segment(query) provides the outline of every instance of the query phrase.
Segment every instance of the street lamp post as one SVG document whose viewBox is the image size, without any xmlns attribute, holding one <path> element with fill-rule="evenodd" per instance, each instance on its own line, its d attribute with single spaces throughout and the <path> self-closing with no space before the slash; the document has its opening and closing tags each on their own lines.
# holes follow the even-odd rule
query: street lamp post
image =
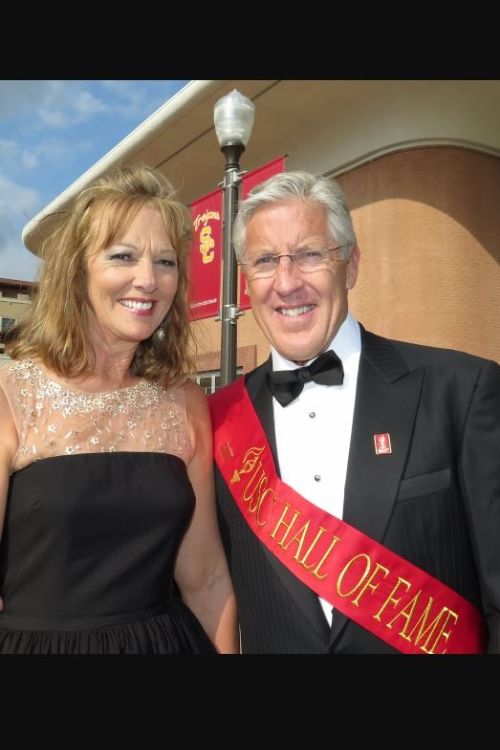
<svg viewBox="0 0 500 750">
<path fill-rule="evenodd" d="M 237 305 L 237 265 L 232 240 L 232 231 L 238 204 L 239 184 L 241 180 L 239 160 L 249 140 L 255 117 L 255 108 L 251 100 L 234 89 L 231 93 L 218 100 L 214 107 L 214 122 L 218 141 L 225 158 L 225 174 L 223 184 L 224 195 L 223 214 L 223 276 L 221 322 L 221 386 L 229 384 L 236 378 L 237 320 L 239 312 Z"/>
</svg>

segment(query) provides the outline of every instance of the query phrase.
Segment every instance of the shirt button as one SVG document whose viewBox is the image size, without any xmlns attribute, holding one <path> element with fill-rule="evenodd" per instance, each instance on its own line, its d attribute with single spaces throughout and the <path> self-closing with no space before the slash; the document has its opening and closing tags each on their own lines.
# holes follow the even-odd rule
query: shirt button
<svg viewBox="0 0 500 750">
<path fill-rule="evenodd" d="M 315 476 L 314 474 L 314 480 L 317 482 L 321 481 L 321 476 L 316 474 Z"/>
<path fill-rule="evenodd" d="M 312 419 L 315 418 L 316 414 L 316 412 L 312 411 L 309 413 L 309 417 Z"/>
</svg>

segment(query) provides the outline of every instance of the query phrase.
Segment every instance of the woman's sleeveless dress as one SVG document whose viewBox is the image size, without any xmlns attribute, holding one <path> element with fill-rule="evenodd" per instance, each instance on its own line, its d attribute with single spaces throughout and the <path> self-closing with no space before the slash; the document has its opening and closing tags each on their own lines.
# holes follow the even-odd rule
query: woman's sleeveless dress
<svg viewBox="0 0 500 750">
<path fill-rule="evenodd" d="M 186 470 L 190 452 L 183 389 L 166 390 L 156 384 L 142 380 L 136 385 L 107 393 L 90 394 L 70 389 L 47 376 L 41 367 L 26 359 L 0 369 L 0 386 L 6 394 L 18 431 L 20 444 L 10 481 L 5 521 L 0 550 L 0 594 L 4 600 L 4 610 L 0 614 L 0 653 L 56 654 L 185 654 L 216 653 L 194 614 L 182 603 L 173 576 L 177 551 L 191 519 L 196 501 Z"/>
</svg>

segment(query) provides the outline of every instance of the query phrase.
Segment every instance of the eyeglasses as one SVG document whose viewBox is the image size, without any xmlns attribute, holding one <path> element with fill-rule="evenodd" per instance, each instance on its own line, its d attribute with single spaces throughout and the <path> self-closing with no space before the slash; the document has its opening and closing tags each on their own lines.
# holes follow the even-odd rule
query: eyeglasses
<svg viewBox="0 0 500 750">
<path fill-rule="evenodd" d="M 347 243 L 332 248 L 320 249 L 314 249 L 306 248 L 298 250 L 293 253 L 281 254 L 264 253 L 248 262 L 242 262 L 238 265 L 244 266 L 246 276 L 250 279 L 269 278 L 275 275 L 282 258 L 290 258 L 291 263 L 302 272 L 312 272 L 327 267 L 331 260 L 335 260 L 346 261 L 342 258 L 335 258 L 334 254 L 351 243 Z"/>
</svg>

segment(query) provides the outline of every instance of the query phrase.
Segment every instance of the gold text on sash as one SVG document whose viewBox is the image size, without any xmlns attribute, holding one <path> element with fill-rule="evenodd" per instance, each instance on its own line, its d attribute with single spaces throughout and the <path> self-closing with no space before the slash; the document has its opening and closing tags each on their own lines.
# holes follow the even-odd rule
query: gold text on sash
<svg viewBox="0 0 500 750">
<path fill-rule="evenodd" d="M 232 474 L 231 483 L 241 483 L 240 498 L 248 513 L 261 529 L 269 523 L 271 507 L 277 510 L 277 520 L 266 532 L 282 551 L 291 566 L 298 564 L 310 576 L 319 581 L 330 578 L 337 594 L 355 607 L 366 610 L 372 618 L 394 632 L 401 638 L 428 654 L 446 653 L 446 644 L 453 633 L 453 626 L 458 622 L 459 614 L 441 603 L 436 603 L 431 595 L 413 585 L 411 581 L 393 573 L 388 565 L 364 552 L 356 554 L 344 562 L 341 549 L 342 539 L 324 527 L 307 518 L 289 502 L 280 499 L 269 485 L 269 480 L 262 462 L 263 447 L 252 447 L 246 451 L 240 469 Z"/>
</svg>

